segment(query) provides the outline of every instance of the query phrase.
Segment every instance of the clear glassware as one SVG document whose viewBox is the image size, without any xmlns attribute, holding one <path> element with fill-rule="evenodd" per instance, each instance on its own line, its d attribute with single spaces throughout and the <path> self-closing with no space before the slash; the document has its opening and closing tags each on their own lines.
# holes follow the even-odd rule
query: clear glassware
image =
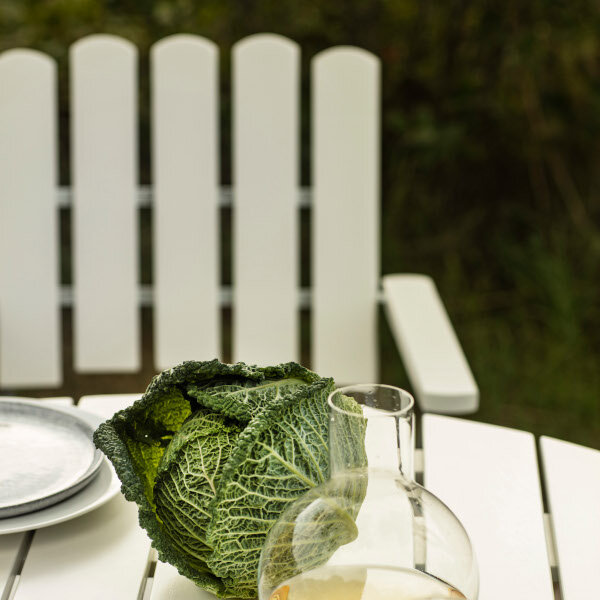
<svg viewBox="0 0 600 600">
<path fill-rule="evenodd" d="M 478 572 L 474 554 L 468 535 L 459 521 L 446 505 L 414 480 L 415 417 L 413 397 L 397 387 L 373 384 L 364 384 L 337 389 L 328 398 L 330 410 L 329 448 L 331 473 L 328 481 L 308 492 L 289 506 L 271 529 L 262 551 L 258 576 L 259 599 L 266 600 L 438 600 L 453 598 L 478 599 Z"/>
</svg>

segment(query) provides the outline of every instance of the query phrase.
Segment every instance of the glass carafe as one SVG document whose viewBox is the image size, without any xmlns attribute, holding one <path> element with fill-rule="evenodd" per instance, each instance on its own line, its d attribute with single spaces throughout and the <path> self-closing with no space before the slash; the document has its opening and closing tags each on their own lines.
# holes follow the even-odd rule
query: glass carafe
<svg viewBox="0 0 600 600">
<path fill-rule="evenodd" d="M 258 582 L 260 600 L 440 600 L 452 598 L 478 599 L 478 572 L 471 543 L 462 525 L 446 505 L 414 480 L 415 421 L 413 396 L 393 386 L 366 384 L 336 389 L 329 397 L 330 423 L 329 433 L 330 475 L 328 481 L 306 493 L 287 508 L 271 529 L 261 554 Z"/>
</svg>

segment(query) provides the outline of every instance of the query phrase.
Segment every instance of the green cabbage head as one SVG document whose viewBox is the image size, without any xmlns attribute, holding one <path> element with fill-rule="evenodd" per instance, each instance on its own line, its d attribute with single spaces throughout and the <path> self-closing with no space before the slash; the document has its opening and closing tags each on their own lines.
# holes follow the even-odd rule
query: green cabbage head
<svg viewBox="0 0 600 600">
<path fill-rule="evenodd" d="M 327 397 L 334 387 L 333 380 L 321 377 L 295 363 L 263 368 L 238 363 L 230 365 L 215 360 L 207 362 L 188 361 L 155 377 L 141 399 L 100 426 L 94 436 L 95 443 L 111 460 L 120 479 L 124 496 L 138 504 L 140 524 L 146 529 L 161 560 L 170 563 L 199 586 L 225 598 L 252 598 L 256 596 L 256 577 L 260 552 L 268 531 L 291 502 L 329 478 Z M 354 537 L 355 532 L 347 531 L 346 541 Z M 348 528 L 355 526 L 350 518 Z"/>
</svg>

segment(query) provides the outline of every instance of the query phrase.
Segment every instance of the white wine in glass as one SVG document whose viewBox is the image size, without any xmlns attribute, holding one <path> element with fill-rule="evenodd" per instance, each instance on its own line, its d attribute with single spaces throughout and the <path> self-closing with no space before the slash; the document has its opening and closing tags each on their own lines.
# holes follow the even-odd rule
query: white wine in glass
<svg viewBox="0 0 600 600">
<path fill-rule="evenodd" d="M 417 570 L 381 567 L 339 566 L 335 567 L 328 566 L 301 574 L 283 583 L 271 595 L 270 600 L 433 600 L 466 599 L 463 594 L 447 583 Z"/>
<path fill-rule="evenodd" d="M 465 598 L 457 589 L 432 576 L 413 569 L 401 569 L 382 567 L 345 567 L 326 567 L 298 575 L 279 586 L 271 595 L 271 600 L 447 600 L 453 598 Z"/>
</svg>

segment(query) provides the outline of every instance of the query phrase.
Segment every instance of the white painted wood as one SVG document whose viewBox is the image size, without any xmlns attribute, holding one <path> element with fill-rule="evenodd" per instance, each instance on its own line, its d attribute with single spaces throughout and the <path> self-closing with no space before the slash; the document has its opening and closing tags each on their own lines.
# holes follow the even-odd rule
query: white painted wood
<svg viewBox="0 0 600 600">
<path fill-rule="evenodd" d="M 399 436 L 404 437 L 406 430 L 400 432 L 399 428 L 405 429 L 406 423 L 403 419 L 395 420 L 368 406 L 362 406 L 362 413 L 367 420 L 366 425 L 365 444 L 367 451 L 369 475 L 365 498 L 356 519 L 358 535 L 355 540 L 338 548 L 329 561 L 335 566 L 368 564 L 391 567 L 412 567 L 415 560 L 414 545 L 413 513 L 409 502 L 391 502 L 390 498 L 398 498 L 398 483 L 396 478 L 399 473 Z M 362 598 L 374 597 L 363 591 Z M 381 476 L 386 470 L 390 476 Z M 398 525 L 390 529 L 391 522 Z"/>
<path fill-rule="evenodd" d="M 550 567 L 554 569 L 558 566 L 556 551 L 556 547 L 554 535 L 554 528 L 552 522 L 552 516 L 548 513 L 544 513 L 544 527 L 546 540 L 546 544 Z M 553 573 L 553 579 L 555 579 Z"/>
<path fill-rule="evenodd" d="M 62 376 L 60 326 L 58 295 L 58 227 L 55 200 L 57 181 L 57 108 L 56 65 L 50 57 L 33 50 L 17 49 L 0 54 L 0 387 L 59 386 Z"/>
<path fill-rule="evenodd" d="M 152 187 L 148 185 L 139 185 L 137 189 L 137 204 L 139 208 L 148 208 L 152 206 L 154 202 L 154 193 Z M 72 195 L 71 188 L 67 186 L 59 186 L 56 198 L 56 203 L 59 208 L 69 208 L 72 203 Z M 303 186 L 297 189 L 296 199 L 296 203 L 299 208 L 309 208 L 312 202 L 312 191 L 308 188 Z M 219 187 L 217 199 L 220 207 L 226 208 L 232 206 L 232 187 L 227 185 L 223 185 Z"/>
<path fill-rule="evenodd" d="M 194 35 L 175 35 L 164 39 L 153 46 L 151 53 L 153 131 L 152 136 L 154 195 L 153 229 L 154 233 L 154 349 L 156 368 L 162 370 L 189 359 L 208 360 L 221 355 L 220 340 L 218 187 L 219 183 L 218 100 L 218 49 L 214 43 Z"/>
<path fill-rule="evenodd" d="M 152 286 L 146 284 L 138 286 L 137 293 L 137 298 L 139 306 L 144 307 L 153 307 L 154 295 Z M 219 300 L 221 308 L 230 308 L 232 305 L 232 291 L 231 286 L 224 285 L 219 288 Z M 311 294 L 309 288 L 305 287 L 299 289 L 296 297 L 298 308 L 309 308 L 311 304 Z M 66 285 L 61 287 L 60 292 L 60 302 L 62 307 L 72 307 L 74 303 L 73 295 L 71 286 Z"/>
<path fill-rule="evenodd" d="M 137 598 L 145 574 L 150 543 L 145 533 L 139 526 L 137 506 L 119 495 L 101 508 L 76 519 L 51 527 L 38 530 L 35 535 L 24 566 L 14 600 L 37 600 L 44 598 L 67 600 L 106 600 L 131 600 Z"/>
<path fill-rule="evenodd" d="M 107 419 L 113 416 L 115 412 L 125 409 L 141 397 L 142 393 L 138 394 L 118 394 L 92 395 L 82 396 L 78 403 L 78 407 L 90 412 L 103 416 Z"/>
<path fill-rule="evenodd" d="M 150 600 L 215 600 L 216 596 L 198 587 L 190 580 L 180 575 L 174 567 L 168 564 L 158 561 L 156 568 L 152 588 L 150 596 Z"/>
<path fill-rule="evenodd" d="M 299 353 L 297 298 L 298 276 L 298 235 L 296 201 L 298 181 L 299 62 L 300 56 L 298 46 L 292 41 L 277 35 L 259 34 L 240 41 L 233 47 L 233 147 L 234 208 L 233 271 L 234 288 L 233 323 L 233 360 L 266 365 L 298 359 Z"/>
<path fill-rule="evenodd" d="M 496 426 L 448 417 L 426 414 L 423 418 L 424 486 L 446 503 L 463 524 L 472 541 L 479 565 L 480 577 L 480 591 L 478 600 L 505 600 L 507 595 L 515 600 L 553 600 L 554 596 L 544 533 L 543 508 L 534 437 L 529 433 Z"/>
<path fill-rule="evenodd" d="M 29 397 L 17 396 L 7 396 L 3 395 L 0 397 L 4 400 L 25 400 L 38 401 L 54 405 L 61 406 L 73 406 L 73 399 L 69 397 L 54 397 L 40 398 L 38 399 Z"/>
<path fill-rule="evenodd" d="M 47 403 L 58 406 L 73 406 L 73 398 L 64 396 L 66 397 L 55 397 L 41 398 L 40 400 Z"/>
<path fill-rule="evenodd" d="M 144 591 L 142 598 L 138 598 L 138 600 L 151 600 L 151 596 L 154 579 L 154 575 L 146 578 L 145 582 Z M 158 554 L 155 548 L 151 548 L 148 559 L 149 563 L 149 570 L 156 569 L 156 564 L 158 560 Z"/>
<path fill-rule="evenodd" d="M 321 52 L 312 62 L 312 110 L 313 244 L 312 366 L 316 371 L 341 383 L 377 381 L 377 292 L 379 277 L 379 215 L 380 73 L 378 58 L 363 50 L 349 47 L 340 47 Z"/>
<path fill-rule="evenodd" d="M 12 587 L 17 567 L 18 557 L 25 539 L 25 533 L 20 533 L 8 535 L 0 536 L 0 598 L 8 598 L 8 591 Z"/>
<path fill-rule="evenodd" d="M 563 600 L 577 600 L 598 596 L 597 574 L 600 563 L 600 451 L 547 437 L 542 437 L 540 443 L 547 498 L 554 528 L 554 536 L 558 558 L 559 581 Z"/>
<path fill-rule="evenodd" d="M 369 468 L 397 473 L 399 469 L 399 435 L 396 420 L 387 416 L 382 416 L 381 412 L 368 406 L 362 406 L 363 415 L 366 419 L 365 445 L 368 450 L 368 462 Z"/>
<path fill-rule="evenodd" d="M 74 319 L 74 353 L 75 369 L 81 372 L 102 372 L 133 371 L 140 367 L 140 327 L 137 301 L 138 261 L 138 232 L 135 202 L 137 178 L 137 52 L 133 44 L 117 37 L 106 35 L 94 35 L 81 39 L 70 47 L 71 70 L 72 166 L 74 197 L 74 217 L 73 221 L 75 302 Z"/>
<path fill-rule="evenodd" d="M 383 277 L 384 302 L 389 323 L 420 406 L 425 411 L 448 413 L 468 413 L 477 411 L 479 403 L 479 391 L 447 313 L 433 281 L 429 276 L 407 274 L 403 275 L 388 275 Z"/>
</svg>

